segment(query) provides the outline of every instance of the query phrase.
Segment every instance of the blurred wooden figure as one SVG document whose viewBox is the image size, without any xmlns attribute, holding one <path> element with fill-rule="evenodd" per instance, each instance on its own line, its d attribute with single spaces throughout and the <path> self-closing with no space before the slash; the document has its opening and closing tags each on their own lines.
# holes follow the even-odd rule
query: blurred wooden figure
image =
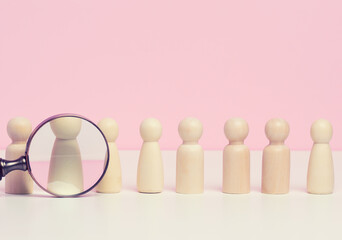
<svg viewBox="0 0 342 240">
<path fill-rule="evenodd" d="M 225 193 L 250 193 L 250 152 L 248 148 L 244 143 L 244 141 L 248 134 L 249 130 L 248 124 L 244 119 L 238 118 L 233 118 L 228 120 L 227 120 L 224 126 L 224 132 L 226 136 L 230 143 L 224 148 L 223 155 L 223 186 L 222 191 Z"/>
<path fill-rule="evenodd" d="M 143 140 L 143 144 L 140 152 L 138 165 L 137 176 L 137 188 L 139 192 L 146 193 L 158 193 L 163 191 L 164 183 L 163 163 L 162 158 L 161 152 L 158 140 L 159 140 L 162 134 L 162 128 L 161 124 L 158 119 L 152 118 L 147 118 L 141 123 L 140 128 L 140 134 Z"/>
<path fill-rule="evenodd" d="M 5 156 L 6 160 L 15 160 L 24 155 L 25 155 L 26 143 L 29 136 L 31 134 L 32 128 L 30 121 L 28 119 L 21 117 L 11 119 L 8 123 L 7 128 L 8 135 L 12 139 L 12 143 L 6 148 L 6 152 Z M 28 194 L 32 193 L 33 189 L 33 181 L 31 177 L 27 171 L 16 170 L 11 172 L 6 176 L 5 181 L 5 192 L 13 194 Z"/>
<path fill-rule="evenodd" d="M 176 172 L 176 192 L 186 194 L 194 194 L 203 193 L 204 189 L 204 154 L 203 149 L 198 143 L 203 131 L 202 123 L 198 119 L 194 118 L 184 118 L 180 123 L 178 127 L 179 134 L 183 141 L 183 144 L 179 147 L 177 151 Z"/>
<path fill-rule="evenodd" d="M 314 143 L 311 152 L 309 162 L 307 177 L 307 189 L 308 193 L 319 194 L 329 194 L 333 192 L 334 184 L 334 171 L 332 153 L 329 143 L 331 139 L 333 134 L 333 130 L 332 126 L 329 121 L 323 119 L 319 119 L 312 124 L 311 129 L 311 137 Z"/>
<path fill-rule="evenodd" d="M 122 184 L 121 167 L 120 161 L 119 154 L 116 143 L 115 142 L 118 136 L 118 126 L 115 120 L 110 118 L 104 118 L 98 123 L 98 127 L 102 130 L 107 140 L 109 148 L 109 161 L 107 170 L 104 176 L 96 188 L 96 191 L 100 193 L 117 193 L 121 191 Z"/>
<path fill-rule="evenodd" d="M 263 151 L 262 174 L 262 192 L 270 194 L 284 194 L 289 192 L 290 174 L 290 150 L 284 143 L 289 134 L 289 126 L 287 122 L 283 119 L 272 119 L 267 122 L 265 129 L 266 135 L 270 142 L 268 146 L 265 147 Z"/>
</svg>

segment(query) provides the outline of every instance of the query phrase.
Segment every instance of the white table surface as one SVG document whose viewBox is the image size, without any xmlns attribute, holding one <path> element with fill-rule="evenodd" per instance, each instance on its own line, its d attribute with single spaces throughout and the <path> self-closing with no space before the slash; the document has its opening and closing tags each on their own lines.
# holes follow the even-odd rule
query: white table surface
<svg viewBox="0 0 342 240">
<path fill-rule="evenodd" d="M 251 184 L 252 190 L 250 194 L 237 195 L 221 194 L 222 165 L 222 151 L 206 151 L 205 156 L 205 193 L 198 195 L 183 195 L 175 193 L 175 151 L 163 151 L 163 155 L 165 175 L 165 191 L 160 194 L 141 194 L 137 192 L 135 186 L 138 151 L 120 151 L 123 176 L 123 188 L 121 193 L 115 194 L 103 194 L 91 193 L 79 198 L 56 198 L 42 195 L 38 188 L 33 195 L 12 195 L 4 193 L 4 180 L 0 184 L 0 239 L 197 239 L 323 239 L 342 239 L 342 152 L 334 152 L 335 176 L 335 193 L 330 195 L 313 195 L 305 193 L 307 167 L 309 152 L 291 151 L 291 193 L 284 195 L 269 195 L 260 193 L 261 173 L 261 151 L 251 151 Z"/>
</svg>

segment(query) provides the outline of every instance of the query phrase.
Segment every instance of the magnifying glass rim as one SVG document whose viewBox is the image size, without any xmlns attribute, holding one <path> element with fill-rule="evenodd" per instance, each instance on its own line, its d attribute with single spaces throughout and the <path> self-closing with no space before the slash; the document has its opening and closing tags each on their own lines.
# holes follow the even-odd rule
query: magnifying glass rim
<svg viewBox="0 0 342 240">
<path fill-rule="evenodd" d="M 25 153 L 26 162 L 28 171 L 30 175 L 36 184 L 42 189 L 46 192 L 53 195 L 57 197 L 76 197 L 84 194 L 90 191 L 101 181 L 105 174 L 107 170 L 109 162 L 110 156 L 108 142 L 104 134 L 101 130 L 95 123 L 83 116 L 77 114 L 67 113 L 62 113 L 64 114 L 60 114 L 54 115 L 46 119 L 39 124 L 32 132 L 27 141 Z M 107 157 L 105 160 L 105 164 L 103 172 L 99 179 L 89 188 L 82 192 L 76 194 L 70 195 L 60 195 L 52 192 L 47 189 L 40 184 L 35 178 L 31 170 L 30 162 L 29 157 L 29 150 L 32 140 L 38 131 L 46 124 L 54 120 L 63 117 L 72 117 L 81 119 L 86 121 L 96 127 L 103 137 L 104 138 L 107 150 Z"/>
</svg>

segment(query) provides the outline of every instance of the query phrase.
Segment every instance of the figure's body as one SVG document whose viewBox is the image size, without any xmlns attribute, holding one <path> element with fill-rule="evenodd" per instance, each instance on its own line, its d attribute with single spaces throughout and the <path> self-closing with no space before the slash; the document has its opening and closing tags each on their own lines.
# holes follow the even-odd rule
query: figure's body
<svg viewBox="0 0 342 240">
<path fill-rule="evenodd" d="M 179 134 L 183 141 L 183 144 L 179 147 L 177 151 L 176 174 L 176 192 L 186 194 L 194 194 L 203 193 L 204 189 L 204 155 L 203 148 L 197 143 L 202 135 L 203 128 L 201 123 L 198 119 L 194 118 L 186 118 L 180 122 L 178 129 Z"/>
<path fill-rule="evenodd" d="M 163 191 L 164 183 L 163 163 L 162 158 L 160 147 L 158 141 L 162 134 L 162 127 L 160 123 L 157 119 L 151 118 L 147 118 L 141 123 L 140 128 L 140 134 L 144 142 L 141 148 L 138 165 L 137 176 L 137 188 L 139 192 L 146 193 L 158 193 Z"/>
<path fill-rule="evenodd" d="M 289 134 L 289 125 L 285 120 L 281 119 L 272 119 L 266 123 L 265 131 L 266 135 L 270 142 L 270 144 L 264 148 L 263 152 L 262 175 L 262 192 L 270 194 L 284 194 L 289 192 L 290 174 L 290 150 L 284 143 Z"/>
<path fill-rule="evenodd" d="M 108 142 L 109 152 L 110 157 L 107 170 L 104 176 L 101 181 L 96 187 L 96 191 L 102 193 L 117 193 L 121 191 L 122 184 L 121 167 L 120 161 L 119 154 L 116 143 L 115 142 L 118 136 L 118 126 L 115 120 L 110 118 L 105 118 L 100 121 L 98 125 L 104 134 Z"/>
<path fill-rule="evenodd" d="M 229 143 L 224 149 L 223 154 L 223 184 L 222 191 L 225 193 L 250 193 L 250 152 L 248 148 L 244 143 L 244 141 L 248 134 L 249 130 L 247 122 L 245 120 L 238 118 L 233 118 L 228 120 L 225 124 L 224 131 Z"/>
<path fill-rule="evenodd" d="M 12 143 L 6 148 L 6 152 L 5 156 L 6 160 L 15 160 L 20 157 L 25 155 L 26 145 L 27 140 L 32 130 L 31 124 L 29 120 L 25 118 L 21 117 L 11 119 L 8 123 L 7 128 L 8 135 L 12 139 Z M 33 189 L 33 181 L 31 177 L 27 171 L 15 170 L 6 175 L 5 182 L 5 192 L 12 194 L 28 194 L 32 193 Z"/>
<path fill-rule="evenodd" d="M 313 123 L 311 127 L 311 137 L 314 142 L 311 152 L 309 162 L 308 172 L 307 177 L 307 189 L 308 193 L 319 194 L 329 194 L 333 192 L 334 184 L 334 169 L 333 165 L 332 152 L 329 143 L 331 139 L 333 134 L 333 130 L 331 124 L 327 120 L 321 119 Z"/>
<path fill-rule="evenodd" d="M 49 171 L 47 188 L 50 192 L 61 195 L 68 195 L 77 194 L 83 191 L 83 173 L 81 155 L 77 139 L 76 139 L 81 129 L 82 119 L 70 117 L 61 117 L 50 122 L 51 128 L 56 137 L 51 156 Z"/>
</svg>

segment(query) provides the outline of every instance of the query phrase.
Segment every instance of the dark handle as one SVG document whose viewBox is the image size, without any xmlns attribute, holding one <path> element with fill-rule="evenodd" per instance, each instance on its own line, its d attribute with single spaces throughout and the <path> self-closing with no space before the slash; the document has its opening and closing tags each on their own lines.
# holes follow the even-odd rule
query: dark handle
<svg viewBox="0 0 342 240">
<path fill-rule="evenodd" d="M 0 180 L 4 177 L 10 172 L 16 170 L 26 171 L 28 169 L 27 166 L 27 162 L 25 156 L 21 156 L 21 157 L 15 160 L 9 161 L 10 160 L 5 160 L 0 158 Z"/>
</svg>

